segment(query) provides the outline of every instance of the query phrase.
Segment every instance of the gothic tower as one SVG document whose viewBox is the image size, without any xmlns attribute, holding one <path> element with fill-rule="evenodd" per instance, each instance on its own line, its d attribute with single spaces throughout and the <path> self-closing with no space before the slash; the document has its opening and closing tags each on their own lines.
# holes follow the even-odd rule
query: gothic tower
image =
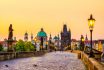
<svg viewBox="0 0 104 70">
<path fill-rule="evenodd" d="M 71 33 L 70 28 L 68 32 L 67 28 L 67 25 L 65 23 L 63 26 L 63 31 L 61 31 L 61 48 L 68 47 L 69 45 L 71 50 Z"/>
</svg>

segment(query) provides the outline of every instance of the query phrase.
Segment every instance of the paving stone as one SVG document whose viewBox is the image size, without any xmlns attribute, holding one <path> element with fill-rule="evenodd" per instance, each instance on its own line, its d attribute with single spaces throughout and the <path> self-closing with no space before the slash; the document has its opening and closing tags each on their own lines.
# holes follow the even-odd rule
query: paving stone
<svg viewBox="0 0 104 70">
<path fill-rule="evenodd" d="M 65 52 L 50 52 L 52 53 L 47 53 L 47 54 L 41 57 L 37 57 L 23 58 L 16 59 L 12 60 L 4 61 L 0 62 L 0 70 L 85 70 L 85 66 L 84 65 L 80 59 L 77 59 L 77 54 L 73 53 Z M 8 67 L 4 66 L 7 65 L 8 65 Z"/>
</svg>

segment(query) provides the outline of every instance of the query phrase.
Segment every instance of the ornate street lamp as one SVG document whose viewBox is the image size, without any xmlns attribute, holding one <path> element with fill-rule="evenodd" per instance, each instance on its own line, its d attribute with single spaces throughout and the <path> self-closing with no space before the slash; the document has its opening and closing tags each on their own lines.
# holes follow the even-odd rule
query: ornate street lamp
<svg viewBox="0 0 104 70">
<path fill-rule="evenodd" d="M 36 36 L 34 39 L 35 45 L 36 48 L 36 43 L 37 39 Z"/>
<path fill-rule="evenodd" d="M 81 39 L 80 48 L 81 51 L 84 51 L 84 40 L 85 42 L 83 35 L 81 35 Z"/>
<path fill-rule="evenodd" d="M 91 47 L 89 57 L 94 57 L 94 54 L 92 50 L 92 33 L 94 26 L 95 20 L 92 15 L 91 13 L 89 20 L 88 18 L 88 23 L 90 31 L 90 39 L 91 39 L 90 43 Z"/>
<path fill-rule="evenodd" d="M 82 51 L 84 51 L 84 45 L 85 47 L 84 41 L 85 41 L 83 36 L 82 41 Z"/>
<path fill-rule="evenodd" d="M 82 38 L 82 42 L 84 42 L 84 38 Z"/>
<path fill-rule="evenodd" d="M 46 41 L 46 51 L 48 48 L 48 41 Z"/>
</svg>

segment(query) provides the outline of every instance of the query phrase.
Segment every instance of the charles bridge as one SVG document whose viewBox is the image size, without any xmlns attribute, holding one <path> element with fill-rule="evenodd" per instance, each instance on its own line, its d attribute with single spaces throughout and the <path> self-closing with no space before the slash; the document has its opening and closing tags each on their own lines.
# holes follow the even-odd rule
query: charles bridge
<svg viewBox="0 0 104 70">
<path fill-rule="evenodd" d="M 104 65 L 100 63 L 100 62 L 93 58 L 89 58 L 88 54 L 87 54 L 82 51 L 76 50 L 70 51 L 72 50 L 62 51 L 55 51 L 51 52 L 44 50 L 45 51 L 31 52 L 6 52 L 4 53 L 0 52 L 0 68 L 3 70 L 21 70 L 20 68 L 22 68 L 22 70 L 25 70 L 25 69 L 30 70 L 52 70 L 52 69 L 57 70 L 102 70 L 104 69 Z M 24 69 L 24 66 L 23 68 L 21 67 L 22 65 L 16 67 L 16 65 L 19 65 L 19 63 L 16 62 L 19 61 L 20 59 L 20 64 L 23 63 L 24 62 L 23 66 L 24 64 L 25 67 L 25 60 L 26 62 L 27 61 L 26 63 L 26 64 L 30 63 L 30 65 L 33 64 L 35 64 L 34 66 L 35 66 L 35 68 L 27 67 L 27 65 Z M 30 59 L 34 59 L 34 61 L 31 62 L 29 61 L 26 60 L 29 60 Z M 37 61 L 36 59 L 37 64 L 36 65 L 35 62 L 35 58 L 39 58 L 38 59 Z M 59 64 L 58 61 L 59 61 L 60 59 L 60 61 L 62 65 Z M 50 62 L 54 63 L 53 64 L 53 65 L 50 65 Z M 66 68 L 63 66 L 67 65 L 69 65 Z M 38 67 L 39 63 L 42 65 Z M 62 66 L 62 69 L 58 69 L 61 68 L 59 66 L 60 66 Z M 43 61 L 41 62 L 37 62 L 39 60 L 39 61 Z M 58 62 L 59 65 L 58 67 L 57 65 Z M 12 65 L 12 69 L 10 69 L 10 68 Z M 46 65 L 49 64 L 49 67 Z M 13 66 L 15 64 L 14 69 Z M 80 66 L 78 69 L 78 65 Z M 14 63 L 14 64 L 13 65 L 11 64 Z M 56 66 L 53 66 L 55 64 Z M 57 68 L 55 69 L 54 67 L 55 67 Z M 36 67 L 38 69 L 35 69 Z M 73 65 L 72 67 L 70 66 Z M 76 60 L 73 60 L 74 59 Z M 74 62 L 71 62 L 72 61 Z M 82 69 L 81 68 L 82 66 Z M 16 68 L 18 69 L 15 69 Z"/>
<path fill-rule="evenodd" d="M 91 36 L 90 47 L 85 48 L 87 47 L 84 44 L 84 40 L 83 36 L 81 36 L 81 40 L 80 45 L 77 50 L 73 49 L 71 45 L 71 33 L 70 28 L 68 32 L 67 27 L 65 24 L 63 27 L 63 32 L 61 32 L 61 40 L 59 40 L 59 34 L 58 37 L 54 39 L 56 39 L 57 46 L 60 46 L 60 48 L 59 48 L 61 51 L 55 49 L 55 43 L 53 46 L 51 34 L 48 42 L 47 39 L 47 35 L 44 31 L 42 27 L 41 31 L 37 34 L 37 38 L 36 36 L 35 41 L 33 39 L 33 35 L 31 38 L 32 41 L 34 41 L 34 43 L 28 42 L 28 33 L 25 33 L 25 38 L 24 36 L 25 42 L 21 40 L 17 42 L 20 42 L 15 45 L 15 48 L 13 48 L 13 43 L 15 43 L 15 40 L 13 40 L 13 33 L 12 24 L 10 24 L 9 31 L 8 40 L 6 41 L 8 45 L 8 52 L 5 52 L 1 51 L 0 54 L 0 69 L 3 70 L 104 70 L 104 63 L 101 62 L 101 54 L 104 53 L 97 50 L 93 49 L 92 38 L 92 34 L 94 23 L 92 25 L 92 21 L 95 22 L 95 19 L 90 14 L 90 19 L 88 19 L 90 31 L 91 32 Z M 45 45 L 45 47 L 42 46 L 44 46 L 44 42 L 46 42 Z M 65 48 L 67 48 L 68 49 L 64 51 Z M 60 43 L 61 41 L 61 45 L 59 45 Z M 36 47 L 34 50 L 34 46 Z M 32 50 L 29 49 L 33 48 L 32 49 Z M 77 46 L 72 46 L 75 47 Z M 48 44 L 49 42 L 49 46 Z M 21 45 L 22 43 L 22 47 Z M 27 46 L 27 50 L 26 48 Z M 49 50 L 50 49 L 52 50 Z M 53 51 L 54 50 L 56 51 Z"/>
</svg>

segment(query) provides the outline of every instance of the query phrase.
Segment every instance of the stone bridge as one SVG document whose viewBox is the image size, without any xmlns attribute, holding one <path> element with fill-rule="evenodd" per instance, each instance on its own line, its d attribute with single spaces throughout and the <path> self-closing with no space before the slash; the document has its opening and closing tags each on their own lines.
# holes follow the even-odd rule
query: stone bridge
<svg viewBox="0 0 104 70">
<path fill-rule="evenodd" d="M 77 50 L 72 51 L 68 50 L 70 51 L 61 51 L 51 52 L 44 54 L 42 54 L 46 52 L 39 52 L 35 53 L 37 52 L 24 52 L 16 53 L 16 57 L 14 60 L 14 53 L 10 53 L 6 54 L 8 53 L 2 54 L 4 53 L 0 54 L 0 59 L 3 58 L 5 59 L 6 57 L 6 61 L 0 61 L 0 70 L 104 70 L 104 65 L 103 65 L 97 61 L 93 58 L 89 58 L 89 56 L 83 52 L 81 51 L 77 51 Z M 36 54 L 39 53 L 37 54 L 41 55 L 37 57 Z M 11 57 L 13 57 L 12 61 L 11 59 L 10 61 Z"/>
<path fill-rule="evenodd" d="M 43 56 L 39 57 L 35 57 L 23 58 L 15 59 L 11 60 L 3 61 L 0 62 L 0 69 L 3 70 L 85 70 L 86 69 L 85 66 L 81 60 L 77 58 L 77 54 L 73 53 L 66 52 L 62 52 L 58 51 L 59 52 L 52 52 L 48 53 Z"/>
</svg>

